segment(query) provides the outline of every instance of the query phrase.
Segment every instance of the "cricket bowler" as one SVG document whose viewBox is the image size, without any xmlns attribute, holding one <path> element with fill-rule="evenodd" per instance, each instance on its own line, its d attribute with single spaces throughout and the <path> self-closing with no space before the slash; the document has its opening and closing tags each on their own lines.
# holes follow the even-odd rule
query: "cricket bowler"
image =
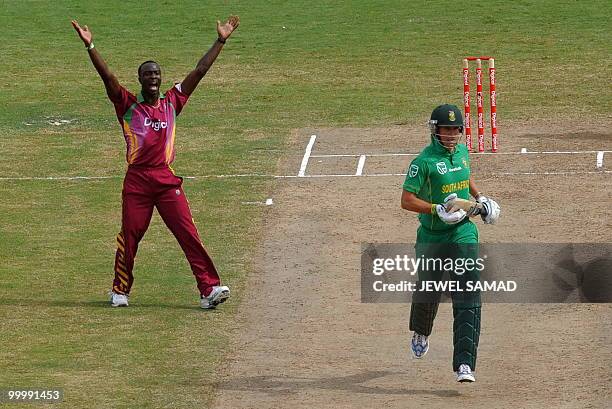
<svg viewBox="0 0 612 409">
<path fill-rule="evenodd" d="M 448 205 L 454 198 L 470 199 L 470 195 L 480 204 L 484 211 L 480 215 L 485 224 L 494 224 L 500 216 L 500 207 L 496 202 L 480 193 L 470 174 L 470 159 L 466 145 L 458 143 L 463 133 L 463 114 L 455 105 L 445 104 L 433 109 L 429 123 L 431 142 L 410 164 L 403 187 L 401 202 L 402 208 L 419 214 L 420 225 L 418 229 L 415 248 L 418 257 L 436 258 L 457 257 L 476 259 L 478 255 L 478 228 L 469 218 L 476 215 L 476 210 L 467 212 L 461 209 L 454 211 Z M 453 366 L 458 382 L 474 382 L 481 317 L 480 292 L 471 292 L 466 294 L 452 293 L 454 323 L 453 328 Z M 412 355 L 416 358 L 423 358 L 429 349 L 430 337 L 441 294 L 427 294 L 415 292 L 412 299 L 409 328 L 413 333 L 411 344 Z M 443 271 L 432 271 L 421 268 L 418 272 L 418 282 L 441 279 Z M 480 276 L 478 269 L 473 268 L 456 276 L 459 281 L 477 281 Z"/>
<path fill-rule="evenodd" d="M 109 99 L 113 103 L 118 121 L 122 129 L 126 144 L 127 171 L 124 180 L 122 194 L 122 220 L 121 229 L 117 236 L 117 247 L 110 304 L 114 307 L 128 307 L 128 298 L 133 282 L 133 266 L 139 243 L 148 227 L 155 207 L 164 222 L 176 238 L 185 254 L 195 277 L 200 294 L 200 306 L 204 309 L 212 309 L 227 300 L 230 295 L 229 287 L 221 285 L 219 276 L 212 260 L 205 249 L 193 220 L 190 208 L 182 186 L 183 179 L 175 175 L 171 165 L 175 157 L 175 138 L 176 120 L 189 98 L 218 56 L 227 40 L 239 24 L 238 16 L 232 16 L 224 23 L 217 21 L 217 39 L 182 82 L 175 85 L 164 93 L 159 93 L 162 82 L 161 66 L 154 61 L 146 61 L 139 66 L 137 75 L 142 88 L 138 95 L 132 94 L 120 84 L 117 78 L 111 71 L 94 45 L 92 32 L 86 26 L 82 27 L 73 19 L 72 24 L 85 46 L 91 60 L 103 82 Z"/>
</svg>

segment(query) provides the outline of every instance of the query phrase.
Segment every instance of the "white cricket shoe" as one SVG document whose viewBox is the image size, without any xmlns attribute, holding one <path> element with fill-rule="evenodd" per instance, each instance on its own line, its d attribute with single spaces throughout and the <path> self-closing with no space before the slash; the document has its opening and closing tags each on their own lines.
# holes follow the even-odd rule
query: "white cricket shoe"
<svg viewBox="0 0 612 409">
<path fill-rule="evenodd" d="M 226 286 L 213 286 L 211 293 L 207 296 L 201 296 L 200 305 L 202 309 L 214 309 L 218 305 L 224 302 L 229 298 L 230 294 L 230 289 Z"/>
<path fill-rule="evenodd" d="M 411 350 L 414 358 L 418 359 L 423 358 L 428 351 L 429 347 L 429 342 L 427 336 L 414 332 L 411 343 Z"/>
<path fill-rule="evenodd" d="M 465 364 L 461 364 L 458 371 L 457 372 L 457 382 L 475 382 L 475 377 L 469 365 Z"/>
<path fill-rule="evenodd" d="M 110 294 L 111 295 L 110 302 L 112 307 L 126 307 L 129 305 L 128 302 L 128 295 L 116 293 L 112 290 Z"/>
</svg>

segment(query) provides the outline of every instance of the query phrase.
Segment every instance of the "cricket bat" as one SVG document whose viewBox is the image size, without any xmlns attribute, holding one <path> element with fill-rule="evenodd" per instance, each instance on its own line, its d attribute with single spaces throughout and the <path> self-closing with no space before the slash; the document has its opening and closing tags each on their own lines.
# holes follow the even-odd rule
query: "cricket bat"
<svg viewBox="0 0 612 409">
<path fill-rule="evenodd" d="M 487 216 L 486 210 L 482 204 L 478 202 L 459 198 L 456 198 L 449 201 L 445 204 L 446 210 L 452 213 L 460 209 L 465 211 L 472 216 L 479 215 Z"/>
</svg>

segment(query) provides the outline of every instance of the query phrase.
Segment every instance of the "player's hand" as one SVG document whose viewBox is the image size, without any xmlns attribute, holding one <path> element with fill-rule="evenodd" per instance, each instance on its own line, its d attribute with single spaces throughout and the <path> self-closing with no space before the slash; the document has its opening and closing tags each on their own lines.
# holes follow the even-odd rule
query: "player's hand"
<svg viewBox="0 0 612 409">
<path fill-rule="evenodd" d="M 467 214 L 467 217 L 472 217 L 480 214 L 482 208 L 482 204 L 472 201 L 455 197 L 452 199 L 450 199 L 444 203 L 446 210 L 452 212 L 461 209 L 465 210 Z"/>
<path fill-rule="evenodd" d="M 220 21 L 217 21 L 217 30 L 219 38 L 226 40 L 239 25 L 239 16 L 230 16 L 226 22 L 222 24 Z"/>
<path fill-rule="evenodd" d="M 453 199 L 457 198 L 457 194 L 453 193 L 444 199 L 444 204 L 439 204 L 435 206 L 435 210 L 438 216 L 444 223 L 449 224 L 456 224 L 463 220 L 467 215 L 467 214 L 464 210 L 460 209 L 454 212 L 449 212 L 446 207 L 446 204 Z"/>
<path fill-rule="evenodd" d="M 74 27 L 82 41 L 83 41 L 86 47 L 89 47 L 92 41 L 92 34 L 91 32 L 86 25 L 82 28 L 75 19 L 71 21 L 73 27 Z"/>
<path fill-rule="evenodd" d="M 492 199 L 488 198 L 481 194 L 476 200 L 484 206 L 485 213 L 481 214 L 481 217 L 485 224 L 495 224 L 500 217 L 501 209 L 497 202 Z"/>
</svg>

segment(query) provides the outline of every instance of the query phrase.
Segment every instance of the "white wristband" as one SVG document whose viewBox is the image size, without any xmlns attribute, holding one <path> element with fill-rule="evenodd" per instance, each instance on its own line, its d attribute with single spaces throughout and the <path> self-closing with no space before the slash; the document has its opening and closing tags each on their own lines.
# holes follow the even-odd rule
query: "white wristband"
<svg viewBox="0 0 612 409">
<path fill-rule="evenodd" d="M 95 48 L 94 43 L 92 42 L 87 46 L 86 47 L 87 50 L 91 50 Z"/>
</svg>

